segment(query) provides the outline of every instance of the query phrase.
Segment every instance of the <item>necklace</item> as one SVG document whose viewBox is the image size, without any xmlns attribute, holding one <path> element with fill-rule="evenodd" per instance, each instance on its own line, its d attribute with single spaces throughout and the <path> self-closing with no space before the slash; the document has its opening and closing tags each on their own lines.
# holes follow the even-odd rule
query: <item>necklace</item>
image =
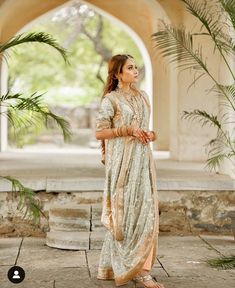
<svg viewBox="0 0 235 288">
<path fill-rule="evenodd" d="M 137 123 L 139 125 L 140 125 L 142 118 L 143 107 L 142 106 L 142 101 L 139 106 L 138 102 L 141 102 L 137 100 L 141 100 L 141 98 L 137 96 L 136 96 L 131 92 L 126 92 L 119 88 L 116 88 L 116 92 L 124 96 L 124 97 L 129 104 L 134 113 L 133 118 Z"/>
</svg>

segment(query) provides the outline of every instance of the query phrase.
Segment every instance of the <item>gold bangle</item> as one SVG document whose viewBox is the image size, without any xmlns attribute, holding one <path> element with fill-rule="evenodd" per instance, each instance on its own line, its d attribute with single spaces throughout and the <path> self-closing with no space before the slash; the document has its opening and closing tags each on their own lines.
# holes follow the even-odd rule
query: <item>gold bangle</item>
<svg viewBox="0 0 235 288">
<path fill-rule="evenodd" d="M 133 134 L 134 128 L 132 126 L 128 126 L 128 135 L 133 136 Z"/>
<path fill-rule="evenodd" d="M 125 129 L 124 134 L 125 132 L 124 136 L 128 136 L 128 133 L 127 126 L 124 126 L 124 131 Z"/>
<path fill-rule="evenodd" d="M 111 131 L 114 139 L 115 137 L 116 139 L 116 135 L 115 130 L 116 128 L 113 129 L 111 129 Z"/>
<path fill-rule="evenodd" d="M 153 141 L 157 140 L 156 139 L 156 136 L 155 131 L 151 131 L 152 134 L 153 132 Z"/>
</svg>

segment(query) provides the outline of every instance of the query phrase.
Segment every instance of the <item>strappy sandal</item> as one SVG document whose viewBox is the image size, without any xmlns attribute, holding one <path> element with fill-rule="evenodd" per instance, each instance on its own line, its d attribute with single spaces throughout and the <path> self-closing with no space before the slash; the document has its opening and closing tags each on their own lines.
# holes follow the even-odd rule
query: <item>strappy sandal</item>
<svg viewBox="0 0 235 288">
<path fill-rule="evenodd" d="M 149 274 L 147 275 L 135 277 L 132 279 L 135 283 L 139 283 L 143 284 L 145 288 L 149 288 L 149 286 L 147 286 L 143 283 L 148 281 L 150 280 L 154 281 L 159 287 L 160 288 L 164 288 L 163 284 L 156 282 L 154 278 L 150 275 Z"/>
</svg>

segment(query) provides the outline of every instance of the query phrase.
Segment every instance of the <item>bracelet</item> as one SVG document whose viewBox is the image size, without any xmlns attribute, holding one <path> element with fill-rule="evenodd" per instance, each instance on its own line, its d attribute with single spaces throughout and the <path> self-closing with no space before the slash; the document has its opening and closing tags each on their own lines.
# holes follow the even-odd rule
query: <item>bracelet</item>
<svg viewBox="0 0 235 288">
<path fill-rule="evenodd" d="M 122 125 L 121 127 L 111 129 L 113 134 L 114 138 L 116 137 L 127 136 L 133 136 L 133 134 L 134 128 L 131 126 Z"/>
<path fill-rule="evenodd" d="M 151 132 L 153 135 L 153 140 L 151 141 L 155 141 L 156 139 L 156 135 L 155 131 L 151 131 Z"/>
</svg>

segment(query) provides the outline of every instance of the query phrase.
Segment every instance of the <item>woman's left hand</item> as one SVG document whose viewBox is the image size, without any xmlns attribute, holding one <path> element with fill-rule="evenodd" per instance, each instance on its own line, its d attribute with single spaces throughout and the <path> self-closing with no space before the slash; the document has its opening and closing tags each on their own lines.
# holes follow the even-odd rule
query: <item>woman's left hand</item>
<svg viewBox="0 0 235 288">
<path fill-rule="evenodd" d="M 153 131 L 149 131 L 145 132 L 147 136 L 149 139 L 149 141 L 155 141 L 156 139 L 155 135 L 154 135 Z"/>
</svg>

